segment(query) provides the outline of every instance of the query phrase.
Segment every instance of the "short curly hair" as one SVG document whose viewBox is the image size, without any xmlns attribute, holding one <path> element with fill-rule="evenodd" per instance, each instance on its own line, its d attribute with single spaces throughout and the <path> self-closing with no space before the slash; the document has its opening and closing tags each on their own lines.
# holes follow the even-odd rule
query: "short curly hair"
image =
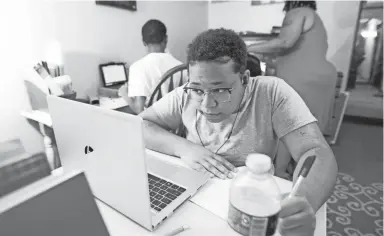
<svg viewBox="0 0 384 236">
<path fill-rule="evenodd" d="M 155 19 L 151 19 L 144 24 L 142 28 L 142 39 L 144 43 L 149 44 L 158 44 L 163 42 L 167 35 L 167 30 L 165 24 L 160 21 Z"/>
<path fill-rule="evenodd" d="M 285 12 L 287 12 L 293 9 L 297 8 L 306 7 L 310 8 L 315 11 L 317 10 L 317 8 L 316 1 L 298 1 L 286 0 L 285 3 L 283 10 Z"/>
<path fill-rule="evenodd" d="M 203 32 L 198 35 L 192 42 L 188 47 L 187 60 L 189 65 L 193 65 L 197 62 L 208 62 L 213 61 L 219 63 L 225 64 L 231 60 L 234 62 L 234 71 L 235 73 L 239 72 L 242 73 L 246 70 L 247 53 L 247 49 L 244 41 L 232 30 L 221 28 L 218 29 L 211 29 Z"/>
</svg>

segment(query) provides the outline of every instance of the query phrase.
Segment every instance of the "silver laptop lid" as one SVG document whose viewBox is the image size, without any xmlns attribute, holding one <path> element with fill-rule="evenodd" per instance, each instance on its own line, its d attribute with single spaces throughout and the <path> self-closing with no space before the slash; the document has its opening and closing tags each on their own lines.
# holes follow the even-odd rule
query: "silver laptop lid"
<svg viewBox="0 0 384 236">
<path fill-rule="evenodd" d="M 148 183 L 146 168 L 144 139 L 142 133 L 142 119 L 137 116 L 106 109 L 54 96 L 48 96 L 48 103 L 60 157 L 64 169 L 80 168 L 84 169 L 94 195 L 99 199 L 148 229 L 152 229 Z"/>
<path fill-rule="evenodd" d="M 58 236 L 81 235 L 104 236 L 110 236 L 100 213 L 90 189 L 84 173 L 72 172 L 59 176 L 50 176 L 40 180 L 7 195 L 0 199 L 0 235 L 5 236 L 38 236 L 53 235 Z"/>
</svg>

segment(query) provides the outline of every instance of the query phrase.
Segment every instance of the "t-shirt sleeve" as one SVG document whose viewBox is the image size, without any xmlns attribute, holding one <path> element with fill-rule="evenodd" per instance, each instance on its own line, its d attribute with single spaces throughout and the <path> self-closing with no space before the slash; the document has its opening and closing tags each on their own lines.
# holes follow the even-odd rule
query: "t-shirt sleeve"
<svg viewBox="0 0 384 236">
<path fill-rule="evenodd" d="M 183 95 L 183 91 L 182 87 L 179 87 L 168 93 L 159 100 L 152 105 L 153 110 L 154 110 L 161 122 L 167 125 L 170 130 L 175 130 L 181 126 L 182 120 L 182 115 Z"/>
<path fill-rule="evenodd" d="M 283 80 L 282 79 L 278 79 L 273 87 L 273 99 L 272 120 L 273 128 L 279 139 L 280 138 L 293 131 L 308 124 L 313 122 L 317 122 L 317 120 L 312 114 L 307 106 L 303 100 L 296 91 Z"/>
<path fill-rule="evenodd" d="M 141 96 L 149 97 L 151 94 L 150 95 L 149 84 L 149 80 L 146 75 L 145 70 L 137 65 L 133 64 L 129 69 L 128 93 L 128 97 L 132 97 Z"/>
</svg>

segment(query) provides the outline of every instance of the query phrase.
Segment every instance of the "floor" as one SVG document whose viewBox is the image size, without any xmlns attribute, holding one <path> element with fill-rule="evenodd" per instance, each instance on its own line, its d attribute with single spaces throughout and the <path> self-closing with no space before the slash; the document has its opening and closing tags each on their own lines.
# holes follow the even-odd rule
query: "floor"
<svg viewBox="0 0 384 236">
<path fill-rule="evenodd" d="M 331 147 L 334 152 L 337 160 L 340 172 L 345 172 L 351 174 L 363 184 L 368 184 L 374 182 L 383 181 L 383 127 L 373 125 L 359 124 L 346 121 L 342 124 L 337 143 Z"/>
<path fill-rule="evenodd" d="M 345 114 L 352 116 L 361 116 L 370 118 L 381 119 L 383 118 L 383 98 L 373 96 L 378 93 L 378 89 L 368 84 L 356 84 L 355 88 L 348 91 L 350 95 Z"/>
<path fill-rule="evenodd" d="M 344 121 L 342 125 L 337 143 L 332 148 L 338 163 L 339 170 L 338 179 L 332 197 L 328 200 L 327 221 L 328 236 L 383 236 L 383 127 L 381 126 L 356 123 L 349 121 Z"/>
</svg>

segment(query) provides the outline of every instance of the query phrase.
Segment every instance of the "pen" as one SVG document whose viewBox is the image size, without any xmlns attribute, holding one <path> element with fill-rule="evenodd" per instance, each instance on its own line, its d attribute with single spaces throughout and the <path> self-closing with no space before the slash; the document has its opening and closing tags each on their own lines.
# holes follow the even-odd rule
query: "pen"
<svg viewBox="0 0 384 236">
<path fill-rule="evenodd" d="M 173 236 L 178 234 L 190 228 L 188 227 L 190 226 L 183 226 L 181 227 L 176 229 L 164 235 L 165 236 Z"/>
<path fill-rule="evenodd" d="M 307 176 L 316 158 L 316 156 L 312 155 L 314 156 L 310 156 L 305 160 L 303 165 L 300 171 L 298 179 L 294 185 L 292 190 L 290 194 L 289 193 L 289 197 L 295 196 L 302 182 Z"/>
</svg>

